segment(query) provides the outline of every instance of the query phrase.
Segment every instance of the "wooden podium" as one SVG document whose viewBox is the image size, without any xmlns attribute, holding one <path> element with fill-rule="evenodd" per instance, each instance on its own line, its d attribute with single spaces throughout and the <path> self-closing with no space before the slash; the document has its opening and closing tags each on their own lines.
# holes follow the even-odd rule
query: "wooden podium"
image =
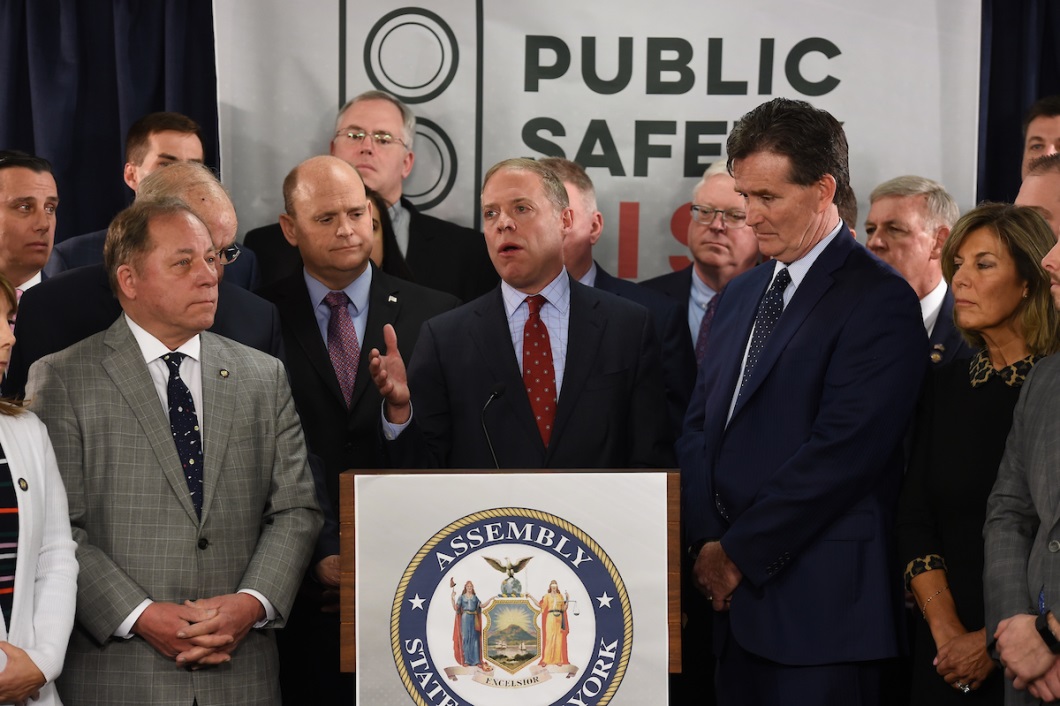
<svg viewBox="0 0 1060 706">
<path fill-rule="evenodd" d="M 359 470 L 344 472 L 340 478 L 341 503 L 339 508 L 340 516 L 341 584 L 340 597 L 341 637 L 341 669 L 345 672 L 356 672 L 356 627 L 355 520 L 354 515 L 355 475 L 389 475 L 408 474 L 408 471 L 378 470 Z M 680 498 L 680 480 L 678 471 L 670 469 L 655 472 L 666 474 L 667 615 L 668 625 L 669 673 L 681 672 L 681 648 L 680 643 L 681 621 L 680 590 L 681 585 Z M 446 473 L 476 475 L 480 474 L 531 473 L 543 474 L 557 471 L 476 469 L 464 471 L 446 471 Z M 578 469 L 575 473 L 637 473 L 652 472 L 645 469 L 589 470 Z"/>
</svg>

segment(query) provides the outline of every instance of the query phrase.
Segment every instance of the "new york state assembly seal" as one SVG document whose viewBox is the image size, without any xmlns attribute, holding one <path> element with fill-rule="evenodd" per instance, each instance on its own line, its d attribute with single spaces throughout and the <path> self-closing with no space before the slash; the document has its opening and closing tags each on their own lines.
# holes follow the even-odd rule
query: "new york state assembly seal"
<svg viewBox="0 0 1060 706">
<path fill-rule="evenodd" d="M 632 611 L 624 583 L 609 556 L 586 532 L 560 517 L 532 509 L 509 507 L 477 512 L 454 521 L 427 540 L 411 560 L 397 588 L 391 614 L 392 649 L 399 676 L 417 706 L 482 706 L 533 704 L 556 706 L 605 706 L 615 694 L 626 671 L 632 648 Z"/>
</svg>

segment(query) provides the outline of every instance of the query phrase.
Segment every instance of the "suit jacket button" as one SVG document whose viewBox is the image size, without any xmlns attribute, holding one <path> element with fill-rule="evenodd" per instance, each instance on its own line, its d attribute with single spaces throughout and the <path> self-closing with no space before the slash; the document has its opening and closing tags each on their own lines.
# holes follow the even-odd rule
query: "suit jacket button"
<svg viewBox="0 0 1060 706">
<path fill-rule="evenodd" d="M 198 548 L 201 550 L 205 550 L 209 545 L 208 539 L 204 538 L 200 538 L 197 543 Z"/>
<path fill-rule="evenodd" d="M 1054 540 L 1049 541 L 1048 547 L 1049 551 L 1054 553 L 1060 551 L 1060 540 Z"/>
</svg>

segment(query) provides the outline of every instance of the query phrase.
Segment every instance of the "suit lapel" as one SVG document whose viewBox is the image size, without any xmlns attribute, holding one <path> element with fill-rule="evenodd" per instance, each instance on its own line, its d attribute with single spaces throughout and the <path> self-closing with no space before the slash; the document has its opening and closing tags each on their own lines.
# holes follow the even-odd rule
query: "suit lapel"
<svg viewBox="0 0 1060 706">
<path fill-rule="evenodd" d="M 336 376 L 324 341 L 318 328 L 314 310 L 302 273 L 300 272 L 287 279 L 283 294 L 277 304 L 283 321 L 289 325 L 292 335 L 311 366 L 324 382 L 329 392 L 341 406 L 345 407 L 345 400 Z"/>
<path fill-rule="evenodd" d="M 372 279 L 369 294 L 368 315 L 365 328 L 364 339 L 361 343 L 361 355 L 352 399 L 351 410 L 355 408 L 369 387 L 374 387 L 369 370 L 369 353 L 374 347 L 384 352 L 383 328 L 385 324 L 396 325 L 402 306 L 399 281 L 390 277 L 372 265 Z"/>
<path fill-rule="evenodd" d="M 202 418 L 203 424 L 204 483 L 202 517 L 205 522 L 216 492 L 234 415 L 236 398 L 242 371 L 236 367 L 219 339 L 205 332 L 201 337 L 201 369 L 203 404 Z"/>
<path fill-rule="evenodd" d="M 571 418 L 586 381 L 590 377 L 606 324 L 605 319 L 598 310 L 599 300 L 590 296 L 591 290 L 571 280 L 568 334 L 568 344 L 566 353 L 564 377 L 557 406 L 555 422 L 548 453 L 549 456 L 557 447 L 556 440 L 561 439 L 565 427 Z"/>
<path fill-rule="evenodd" d="M 737 415 L 765 379 L 787 345 L 819 301 L 835 282 L 831 274 L 846 261 L 853 243 L 848 230 L 844 227 L 813 263 L 791 300 L 785 308 L 774 330 L 767 340 L 760 357 L 733 411 L 733 418 Z"/>
<path fill-rule="evenodd" d="M 520 368 L 516 361 L 506 313 L 500 289 L 498 286 L 490 295 L 477 300 L 469 334 L 479 353 L 479 357 L 488 372 L 488 377 L 505 386 L 506 393 L 494 403 L 507 406 L 516 421 L 515 425 L 543 450 L 543 445 L 525 389 Z"/>
<path fill-rule="evenodd" d="M 150 443 L 159 465 L 178 499 L 194 523 L 198 524 L 199 520 L 193 506 L 173 439 L 171 428 L 138 345 L 122 316 L 105 333 L 104 344 L 112 350 L 103 360 L 103 368 L 132 411 Z M 206 467 L 210 464 L 207 456 Z"/>
</svg>

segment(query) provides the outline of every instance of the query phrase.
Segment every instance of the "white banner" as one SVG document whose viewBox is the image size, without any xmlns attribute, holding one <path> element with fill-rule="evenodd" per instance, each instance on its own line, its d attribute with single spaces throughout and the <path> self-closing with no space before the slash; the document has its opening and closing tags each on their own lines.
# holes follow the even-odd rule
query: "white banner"
<svg viewBox="0 0 1060 706">
<path fill-rule="evenodd" d="M 409 103 L 420 119 L 415 145 L 416 163 L 405 194 L 440 217 L 475 226 L 481 175 L 495 162 L 513 156 L 562 155 L 585 164 L 595 184 L 606 230 L 595 254 L 603 266 L 619 276 L 644 279 L 688 264 L 684 245 L 691 189 L 709 163 L 724 156 L 725 139 L 735 120 L 756 105 L 779 95 L 806 100 L 843 120 L 848 135 L 852 179 L 863 223 L 872 187 L 896 175 L 917 174 L 941 181 L 965 210 L 974 204 L 977 144 L 980 4 L 933 0 L 819 0 L 815 2 L 686 0 L 658 3 L 540 0 L 531 7 L 494 0 L 436 0 L 423 7 L 387 0 L 366 5 L 346 0 L 288 3 L 271 0 L 219 0 L 215 3 L 223 177 L 233 193 L 244 231 L 273 220 L 282 208 L 280 185 L 287 171 L 310 154 L 326 152 L 340 101 L 375 87 L 390 91 Z"/>
<path fill-rule="evenodd" d="M 358 703 L 466 706 L 520 706 L 530 704 L 638 705 L 667 703 L 667 654 L 666 474 L 661 472 L 589 473 L 547 473 L 358 476 L 355 480 L 357 676 Z"/>
</svg>

